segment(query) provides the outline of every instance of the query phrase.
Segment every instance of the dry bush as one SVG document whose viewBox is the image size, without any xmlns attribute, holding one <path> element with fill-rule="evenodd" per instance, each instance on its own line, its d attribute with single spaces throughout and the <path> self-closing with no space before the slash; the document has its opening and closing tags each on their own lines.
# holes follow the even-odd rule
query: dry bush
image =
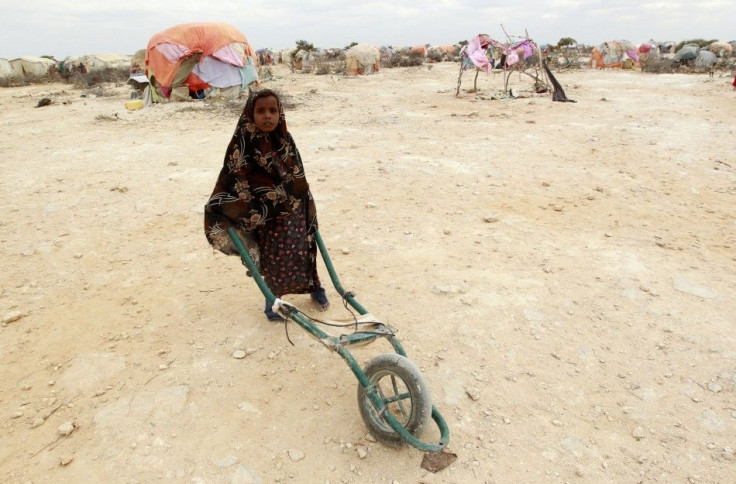
<svg viewBox="0 0 736 484">
<path fill-rule="evenodd" d="M 556 71 L 560 71 L 576 69 L 581 69 L 583 64 L 581 62 L 581 55 L 580 51 L 573 49 L 564 49 L 559 52 L 553 52 L 548 59 L 548 64 L 550 68 Z"/>
<path fill-rule="evenodd" d="M 331 67 L 330 63 L 324 62 L 319 62 L 315 64 L 314 69 L 314 74 L 319 75 L 326 75 L 331 73 Z"/>
<path fill-rule="evenodd" d="M 96 121 L 106 121 L 104 122 L 111 121 L 117 121 L 120 119 L 117 114 L 118 113 L 114 113 L 109 115 L 101 114 L 97 115 L 95 118 Z"/>
<path fill-rule="evenodd" d="M 654 56 L 650 56 L 645 59 L 642 59 L 640 62 L 641 71 L 649 73 L 673 73 L 674 71 L 673 61 L 670 59 L 659 57 Z"/>
<path fill-rule="evenodd" d="M 428 60 L 435 62 L 442 62 L 443 60 L 443 53 L 439 51 L 430 51 L 427 56 Z"/>
<path fill-rule="evenodd" d="M 421 66 L 424 62 L 424 58 L 420 56 L 400 56 L 398 66 L 403 67 Z"/>
<path fill-rule="evenodd" d="M 37 84 L 45 84 L 65 81 L 59 76 L 58 72 L 54 71 L 40 76 L 28 74 L 21 76 L 14 76 L 0 79 L 0 87 L 19 87 Z"/>
<path fill-rule="evenodd" d="M 107 83 L 126 83 L 130 76 L 129 68 L 124 67 L 122 68 L 108 68 L 86 73 L 85 74 L 78 72 L 73 73 L 69 80 L 74 84 L 74 88 L 83 89 Z"/>
<path fill-rule="evenodd" d="M 345 74 L 347 70 L 345 61 L 339 61 L 334 64 L 334 66 L 333 73 L 337 75 L 343 75 Z"/>
</svg>

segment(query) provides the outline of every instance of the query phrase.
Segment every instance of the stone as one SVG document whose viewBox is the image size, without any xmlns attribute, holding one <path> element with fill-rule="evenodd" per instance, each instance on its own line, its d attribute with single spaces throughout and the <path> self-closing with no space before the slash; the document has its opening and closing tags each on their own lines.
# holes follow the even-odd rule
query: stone
<svg viewBox="0 0 736 484">
<path fill-rule="evenodd" d="M 637 426 L 632 432 L 632 437 L 634 437 L 637 441 L 646 437 L 646 434 L 644 430 L 641 426 Z"/>
<path fill-rule="evenodd" d="M 300 461 L 305 458 L 305 453 L 299 450 L 295 449 L 289 449 L 287 452 L 289 456 L 289 457 L 293 462 L 297 462 Z"/>
<path fill-rule="evenodd" d="M 67 421 L 59 426 L 57 430 L 57 434 L 60 436 L 69 436 L 77 427 L 77 426 L 76 422 L 71 421 Z"/>
<path fill-rule="evenodd" d="M 479 389 L 470 387 L 472 388 L 466 388 L 465 391 L 468 396 L 469 397 L 474 401 L 478 401 L 480 398 L 480 393 Z"/>
<path fill-rule="evenodd" d="M 357 445 L 356 449 L 358 456 L 360 459 L 364 459 L 368 456 L 368 452 L 366 447 L 361 445 Z"/>
<path fill-rule="evenodd" d="M 20 320 L 25 315 L 21 311 L 16 310 L 12 311 L 11 311 L 4 315 L 2 320 L 2 324 L 6 324 Z"/>
<path fill-rule="evenodd" d="M 237 359 L 241 359 L 245 358 L 246 354 L 246 352 L 242 350 L 236 350 L 232 355 L 233 358 Z"/>
</svg>

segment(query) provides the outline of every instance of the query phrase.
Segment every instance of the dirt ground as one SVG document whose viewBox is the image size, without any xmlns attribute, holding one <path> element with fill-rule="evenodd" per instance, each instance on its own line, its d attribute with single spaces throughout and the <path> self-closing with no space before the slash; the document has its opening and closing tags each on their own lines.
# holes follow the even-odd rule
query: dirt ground
<svg viewBox="0 0 736 484">
<path fill-rule="evenodd" d="M 430 385 L 433 403 L 448 422 L 454 463 L 436 474 L 421 468 L 423 453 L 411 447 L 387 448 L 368 436 L 356 402 L 357 380 L 342 359 L 292 323 L 288 328 L 264 320 L 261 294 L 237 258 L 215 254 L 203 237 L 202 208 L 211 192 L 238 115 L 237 110 L 214 102 L 169 103 L 137 111 L 125 110 L 130 88 L 119 85 L 96 97 L 62 84 L 0 89 L 0 222 L 2 247 L 0 301 L 0 482 L 386 483 L 736 482 L 736 136 L 736 96 L 729 77 L 586 70 L 557 74 L 568 96 L 578 103 L 553 103 L 550 96 L 491 99 L 502 86 L 501 75 L 478 76 L 479 93 L 469 93 L 473 75 L 466 72 L 460 97 L 455 97 L 457 64 L 383 70 L 378 75 L 353 78 L 299 74 L 278 66 L 264 86 L 279 89 L 290 103 L 286 119 L 300 149 L 318 209 L 320 229 L 343 285 L 378 318 L 398 329 L 397 336 Z M 352 352 L 362 364 L 392 348 L 381 341 Z M 350 318 L 331 285 L 332 319 Z M 306 295 L 287 298 L 318 317 Z M 35 108 L 42 96 L 54 100 L 50 106 Z M 422 438 L 438 439 L 434 424 Z M 512 84 L 525 88 L 530 81 L 513 77 Z"/>
</svg>

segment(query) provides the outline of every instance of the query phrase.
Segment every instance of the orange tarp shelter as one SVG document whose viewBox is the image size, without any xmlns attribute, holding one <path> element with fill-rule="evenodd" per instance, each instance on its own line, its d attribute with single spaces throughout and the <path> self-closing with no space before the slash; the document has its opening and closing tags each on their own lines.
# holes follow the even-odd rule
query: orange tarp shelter
<svg viewBox="0 0 736 484">
<path fill-rule="evenodd" d="M 251 46 L 244 34 L 231 25 L 219 22 L 207 22 L 205 23 L 190 23 L 177 25 L 153 35 L 149 41 L 146 51 L 146 74 L 149 80 L 153 78 L 164 90 L 165 95 L 170 88 L 188 84 L 190 92 L 209 87 L 229 87 L 218 84 L 240 85 L 244 88 L 252 82 L 257 81 L 257 63 L 255 51 Z M 240 73 L 240 82 L 236 79 Z"/>
</svg>

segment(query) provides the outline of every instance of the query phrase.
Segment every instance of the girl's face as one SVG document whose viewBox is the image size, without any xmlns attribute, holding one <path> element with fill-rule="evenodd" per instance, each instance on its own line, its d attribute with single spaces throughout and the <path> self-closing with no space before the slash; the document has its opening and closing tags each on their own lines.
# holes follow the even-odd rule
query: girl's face
<svg viewBox="0 0 736 484">
<path fill-rule="evenodd" d="M 277 99 L 273 96 L 266 96 L 256 99 L 254 106 L 254 122 L 257 128 L 264 132 L 272 132 L 276 127 L 278 125 L 280 112 Z"/>
</svg>

